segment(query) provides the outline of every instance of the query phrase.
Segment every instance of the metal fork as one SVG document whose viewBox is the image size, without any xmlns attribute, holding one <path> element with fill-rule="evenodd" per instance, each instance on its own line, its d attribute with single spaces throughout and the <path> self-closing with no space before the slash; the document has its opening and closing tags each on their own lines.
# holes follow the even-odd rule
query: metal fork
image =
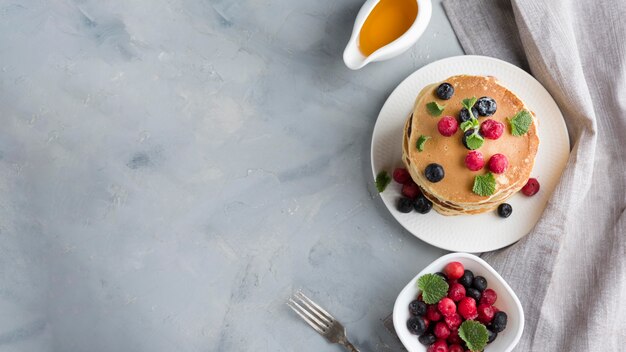
<svg viewBox="0 0 626 352">
<path fill-rule="evenodd" d="M 331 343 L 337 343 L 343 346 L 350 352 L 360 352 L 348 340 L 346 336 L 346 330 L 334 317 L 302 293 L 299 289 L 288 301 L 287 305 L 293 310 L 315 330 Z"/>
</svg>

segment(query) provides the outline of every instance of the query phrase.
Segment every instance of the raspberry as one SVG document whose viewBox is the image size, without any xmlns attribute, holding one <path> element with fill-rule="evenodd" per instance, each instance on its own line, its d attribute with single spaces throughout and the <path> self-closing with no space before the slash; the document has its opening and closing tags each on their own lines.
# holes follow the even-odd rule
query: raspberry
<svg viewBox="0 0 626 352">
<path fill-rule="evenodd" d="M 439 132 L 444 136 L 448 137 L 453 135 L 453 134 L 457 132 L 458 128 L 458 123 L 456 119 L 454 117 L 450 116 L 443 116 L 439 121 L 437 125 L 438 127 Z"/>
<path fill-rule="evenodd" d="M 535 178 L 529 178 L 526 185 L 521 189 L 522 193 L 527 196 L 532 196 L 537 193 L 540 189 L 540 185 L 537 179 Z"/>
<path fill-rule="evenodd" d="M 492 305 L 496 302 L 497 298 L 497 296 L 496 292 L 492 289 L 486 289 L 482 294 L 482 296 L 480 300 L 480 304 Z"/>
<path fill-rule="evenodd" d="M 449 352 L 448 347 L 448 346 L 445 340 L 438 340 L 430 346 L 427 350 L 427 352 Z"/>
<path fill-rule="evenodd" d="M 508 166 L 508 160 L 506 156 L 502 154 L 495 154 L 489 159 L 488 166 L 489 170 L 494 173 L 499 174 L 503 173 L 507 168 Z"/>
<path fill-rule="evenodd" d="M 487 119 L 482 123 L 480 127 L 480 131 L 483 136 L 488 139 L 496 140 L 496 139 L 500 138 L 503 133 L 504 129 L 504 125 L 501 123 L 491 119 Z"/>
<path fill-rule="evenodd" d="M 444 317 L 444 320 L 447 325 L 450 329 L 451 330 L 455 330 L 459 328 L 462 322 L 462 317 L 458 314 L 454 314 L 449 316 Z"/>
<path fill-rule="evenodd" d="M 456 307 L 455 303 L 449 298 L 446 297 L 442 298 L 438 304 L 438 308 L 441 313 L 445 316 L 447 316 L 452 315 L 456 313 Z"/>
<path fill-rule="evenodd" d="M 402 195 L 410 199 L 414 199 L 418 197 L 419 196 L 421 192 L 418 186 L 411 180 L 411 181 L 405 184 L 403 184 L 401 192 Z"/>
<path fill-rule="evenodd" d="M 405 184 L 412 180 L 412 179 L 407 169 L 403 168 L 396 168 L 393 172 L 393 178 L 396 182 L 401 184 Z"/>
<path fill-rule="evenodd" d="M 450 288 L 448 293 L 448 297 L 454 301 L 457 302 L 459 301 L 466 296 L 466 291 L 464 286 L 458 283 L 454 283 L 450 285 Z"/>
<path fill-rule="evenodd" d="M 462 340 L 459 336 L 458 331 L 458 329 L 451 329 L 450 331 L 450 335 L 447 340 L 449 344 L 462 344 Z"/>
<path fill-rule="evenodd" d="M 469 152 L 465 158 L 465 166 L 472 171 L 477 171 L 483 168 L 484 164 L 485 164 L 484 159 L 482 153 L 476 150 L 474 150 Z"/>
<path fill-rule="evenodd" d="M 490 323 L 493 318 L 495 314 L 495 311 L 492 305 L 480 304 L 477 309 L 478 313 L 478 317 L 477 320 L 485 324 L 486 324 Z"/>
<path fill-rule="evenodd" d="M 425 326 L 427 330 L 430 324 L 430 320 L 428 318 L 424 317 L 423 318 L 425 325 Z"/>
<path fill-rule="evenodd" d="M 458 344 L 452 344 L 454 345 L 450 345 L 448 349 L 448 352 L 464 352 L 464 349 Z"/>
<path fill-rule="evenodd" d="M 444 339 L 444 340 L 448 338 L 450 334 L 450 330 L 446 324 L 442 322 L 438 322 L 435 326 L 433 331 L 435 336 L 440 339 Z"/>
<path fill-rule="evenodd" d="M 445 267 L 444 272 L 448 279 L 451 280 L 456 280 L 462 277 L 464 273 L 464 268 L 462 263 L 458 262 L 451 262 Z"/>
<path fill-rule="evenodd" d="M 473 298 L 467 297 L 465 297 L 459 302 L 458 307 L 458 311 L 461 316 L 467 320 L 475 319 L 478 315 L 477 309 L 476 306 L 476 302 Z"/>
<path fill-rule="evenodd" d="M 426 314 L 425 316 L 431 323 L 439 321 L 442 317 L 437 308 L 435 305 L 429 305 L 427 308 Z"/>
</svg>

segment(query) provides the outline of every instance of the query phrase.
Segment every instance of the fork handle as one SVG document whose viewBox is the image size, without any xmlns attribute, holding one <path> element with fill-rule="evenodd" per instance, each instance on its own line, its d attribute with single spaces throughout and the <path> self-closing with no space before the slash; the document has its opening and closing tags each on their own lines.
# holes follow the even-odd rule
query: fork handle
<svg viewBox="0 0 626 352">
<path fill-rule="evenodd" d="M 344 339 L 339 341 L 339 344 L 343 345 L 345 347 L 347 351 L 352 352 L 359 352 L 357 348 L 353 345 L 346 339 Z"/>
</svg>

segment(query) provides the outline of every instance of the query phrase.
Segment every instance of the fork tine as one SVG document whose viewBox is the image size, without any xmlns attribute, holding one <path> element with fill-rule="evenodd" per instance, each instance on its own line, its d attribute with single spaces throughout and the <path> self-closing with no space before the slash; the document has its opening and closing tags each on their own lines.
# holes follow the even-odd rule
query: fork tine
<svg viewBox="0 0 626 352">
<path fill-rule="evenodd" d="M 298 295 L 305 301 L 316 308 L 317 308 L 317 310 L 324 314 L 329 322 L 331 322 L 335 320 L 333 316 L 305 295 L 304 294 L 301 290 L 297 291 L 296 295 Z"/>
<path fill-rule="evenodd" d="M 332 323 L 333 320 L 332 317 L 327 317 L 328 313 L 319 310 L 322 308 L 320 307 L 312 301 L 305 296 L 304 295 L 300 296 L 297 294 L 301 292 L 297 292 L 295 296 L 301 302 L 314 314 L 325 322 L 324 326 L 325 325 L 328 325 Z"/>
<path fill-rule="evenodd" d="M 291 297 L 287 303 L 289 306 L 291 308 L 313 328 L 319 333 L 323 335 L 324 331 L 322 328 L 323 324 L 317 319 L 313 316 L 305 309 L 292 299 Z"/>
</svg>

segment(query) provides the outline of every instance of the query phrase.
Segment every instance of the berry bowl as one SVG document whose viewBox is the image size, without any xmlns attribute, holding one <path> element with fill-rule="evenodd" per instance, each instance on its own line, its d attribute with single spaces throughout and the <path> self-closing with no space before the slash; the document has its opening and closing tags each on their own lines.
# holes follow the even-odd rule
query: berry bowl
<svg viewBox="0 0 626 352">
<path fill-rule="evenodd" d="M 496 339 L 485 347 L 484 352 L 511 352 L 520 340 L 524 327 L 524 315 L 522 306 L 517 296 L 506 282 L 490 265 L 480 258 L 474 255 L 465 253 L 452 253 L 440 257 L 429 265 L 410 281 L 399 294 L 394 305 L 393 314 L 393 323 L 397 334 L 403 344 L 409 352 L 426 352 L 428 347 L 420 343 L 417 336 L 409 331 L 407 323 L 412 316 L 409 310 L 409 306 L 421 293 L 418 287 L 418 279 L 424 275 L 444 272 L 448 264 L 455 262 L 461 263 L 464 270 L 473 272 L 477 276 L 482 276 L 487 282 L 487 288 L 497 292 L 497 300 L 494 305 L 498 310 L 506 313 L 507 317 L 506 328 L 498 333 Z"/>
</svg>

